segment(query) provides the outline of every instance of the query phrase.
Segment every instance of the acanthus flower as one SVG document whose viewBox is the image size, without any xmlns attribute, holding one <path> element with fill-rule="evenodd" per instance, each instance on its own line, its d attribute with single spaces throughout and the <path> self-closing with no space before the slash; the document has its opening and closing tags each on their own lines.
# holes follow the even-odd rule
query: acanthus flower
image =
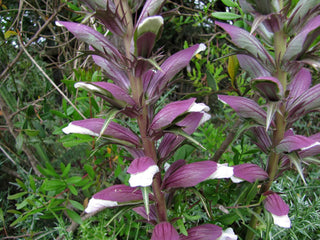
<svg viewBox="0 0 320 240">
<path fill-rule="evenodd" d="M 281 227 L 286 228 L 290 228 L 291 226 L 291 222 L 289 216 L 288 218 L 289 207 L 282 199 L 278 194 L 271 192 L 273 193 L 265 193 L 266 197 L 264 201 L 264 206 L 266 210 L 270 212 L 273 218 L 275 224 Z"/>
<path fill-rule="evenodd" d="M 109 207 L 115 207 L 121 205 L 126 205 L 135 204 L 142 201 L 143 197 L 142 193 L 139 189 L 130 187 L 125 185 L 114 185 L 101 191 L 93 195 L 89 202 L 87 207 L 84 212 L 90 213 L 97 212 Z"/>
<path fill-rule="evenodd" d="M 138 186 L 142 187 L 146 187 L 151 185 L 153 181 L 153 177 L 159 170 L 158 166 L 157 166 L 152 158 L 146 157 L 142 157 L 134 160 L 132 162 L 129 167 L 127 171 L 130 175 L 129 183 L 131 187 L 138 187 Z"/>
</svg>

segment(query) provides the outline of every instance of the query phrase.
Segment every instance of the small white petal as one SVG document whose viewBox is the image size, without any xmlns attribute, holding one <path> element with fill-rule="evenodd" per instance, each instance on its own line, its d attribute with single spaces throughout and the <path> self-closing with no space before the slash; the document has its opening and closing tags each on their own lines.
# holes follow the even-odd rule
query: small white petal
<svg viewBox="0 0 320 240">
<path fill-rule="evenodd" d="M 222 232 L 222 235 L 216 240 L 236 240 L 238 239 L 237 234 L 236 236 L 232 228 L 228 228 Z"/>
<path fill-rule="evenodd" d="M 66 127 L 61 130 L 66 134 L 72 133 L 76 133 L 83 134 L 94 136 L 99 136 L 99 134 L 92 131 L 86 128 L 76 125 L 75 125 L 71 123 L 68 123 L 70 124 Z"/>
<path fill-rule="evenodd" d="M 243 179 L 233 176 L 231 176 L 231 179 L 233 183 L 239 183 L 245 181 Z"/>
<path fill-rule="evenodd" d="M 203 124 L 205 122 L 209 120 L 210 120 L 211 116 L 210 114 L 206 113 L 204 113 L 203 116 L 200 121 L 199 126 Z"/>
<path fill-rule="evenodd" d="M 150 16 L 152 17 L 148 17 L 144 19 L 143 20 L 139 25 L 137 30 L 140 31 L 141 29 L 150 28 L 151 28 L 151 30 L 156 26 L 158 28 L 164 24 L 164 20 L 163 17 L 159 16 Z M 153 24 L 150 24 L 151 23 Z M 158 32 L 158 29 L 157 30 Z"/>
<path fill-rule="evenodd" d="M 279 216 L 272 214 L 273 220 L 274 220 L 274 224 L 275 224 L 281 227 L 286 228 L 290 228 L 291 226 L 291 222 L 289 217 L 288 216 L 288 215 Z"/>
<path fill-rule="evenodd" d="M 216 179 L 227 178 L 231 178 L 233 175 L 233 167 L 226 166 L 228 165 L 226 164 L 217 164 L 217 169 L 214 173 L 210 175 L 208 179 Z"/>
<path fill-rule="evenodd" d="M 101 91 L 101 89 L 96 86 L 92 84 L 88 84 L 83 82 L 78 82 L 74 84 L 74 87 L 77 88 L 82 88 L 93 91 Z"/>
<path fill-rule="evenodd" d="M 146 187 L 151 185 L 153 180 L 153 176 L 158 172 L 159 172 L 159 169 L 157 165 L 152 165 L 144 171 L 135 174 L 131 174 L 129 181 L 130 186 L 132 187 L 136 187 L 140 186 L 142 187 Z"/>
<path fill-rule="evenodd" d="M 206 50 L 206 45 L 202 43 L 201 43 L 196 51 L 195 51 L 194 55 L 198 54 L 200 52 Z"/>
<path fill-rule="evenodd" d="M 99 199 L 91 198 L 89 201 L 87 208 L 85 210 L 86 213 L 92 213 L 97 211 L 100 210 L 104 209 L 104 208 L 117 206 L 119 204 L 115 201 L 112 201 Z"/>
<path fill-rule="evenodd" d="M 164 168 L 165 172 L 168 170 L 171 165 L 170 164 L 166 162 L 164 165 Z"/>
<path fill-rule="evenodd" d="M 189 107 L 188 112 L 207 112 L 211 109 L 208 106 L 203 103 L 195 103 L 195 102 Z"/>
<path fill-rule="evenodd" d="M 55 25 L 60 27 L 64 27 L 65 26 L 61 24 L 57 21 L 55 21 Z"/>
</svg>

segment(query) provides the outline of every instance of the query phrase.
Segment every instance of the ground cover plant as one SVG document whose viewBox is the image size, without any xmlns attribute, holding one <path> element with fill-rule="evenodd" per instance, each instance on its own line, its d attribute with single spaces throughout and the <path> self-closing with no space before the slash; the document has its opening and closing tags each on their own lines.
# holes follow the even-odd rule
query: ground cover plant
<svg viewBox="0 0 320 240">
<path fill-rule="evenodd" d="M 312 239 L 319 236 L 319 224 L 310 223 L 311 213 L 318 217 L 319 196 L 307 190 L 316 188 L 319 183 L 318 161 L 315 157 L 320 151 L 319 133 L 313 132 L 307 136 L 295 132 L 296 123 L 319 110 L 319 84 L 312 84 L 312 70 L 308 66 L 318 68 L 318 39 L 320 32 L 320 1 L 261 1 L 258 5 L 253 1 L 222 1 L 231 12 L 214 12 L 211 16 L 220 20 L 211 23 L 227 33 L 222 38 L 230 38 L 232 50 L 228 53 L 227 72 L 230 77 L 230 86 L 224 89 L 217 77 L 227 75 L 213 74 L 214 65 L 205 62 L 201 56 L 210 53 L 211 40 L 206 43 L 185 44 L 185 48 L 169 56 L 154 48 L 166 24 L 161 11 L 166 1 L 113 1 L 83 0 L 87 15 L 82 22 L 92 19 L 93 27 L 81 23 L 69 21 L 56 21 L 56 25 L 71 32 L 75 38 L 87 44 L 81 53 L 91 56 L 95 64 L 101 68 L 101 72 L 93 67 L 90 71 L 75 70 L 76 81 L 65 80 L 69 91 L 78 96 L 69 108 L 66 100 L 62 100 L 62 112 L 52 111 L 56 116 L 74 120 L 66 126 L 56 128 L 55 133 L 71 134 L 62 137 L 62 142 L 68 147 L 78 145 L 77 152 L 86 160 L 80 163 L 87 174 L 81 176 L 75 175 L 70 163 L 60 163 L 59 168 L 55 167 L 48 161 L 42 166 L 37 167 L 37 177 L 25 173 L 26 182 L 17 179 L 17 184 L 23 191 L 9 196 L 10 200 L 18 200 L 15 210 L 10 211 L 19 217 L 11 224 L 21 228 L 26 220 L 31 218 L 30 225 L 39 224 L 39 219 L 55 218 L 60 225 L 53 230 L 42 233 L 40 237 L 54 236 L 58 230 L 59 238 L 140 239 L 266 239 L 285 238 L 289 231 L 291 239 Z M 219 124 L 212 124 L 209 106 L 192 98 L 169 102 L 167 92 L 174 84 L 174 77 L 192 62 L 196 69 L 187 74 L 196 81 L 203 75 L 213 77 L 211 87 L 205 89 L 205 94 L 218 93 L 220 113 L 213 118 L 215 123 L 220 116 Z M 63 213 L 74 222 L 66 229 Z M 80 194 L 90 199 L 82 204 Z M 81 143 L 90 143 L 89 147 L 81 148 Z M 306 230 L 299 229 L 300 224 L 306 224 Z M 297 209 L 295 203 L 305 207 Z M 299 218 L 300 211 L 306 218 Z M 196 86 L 201 88 L 201 83 L 195 82 Z"/>
</svg>

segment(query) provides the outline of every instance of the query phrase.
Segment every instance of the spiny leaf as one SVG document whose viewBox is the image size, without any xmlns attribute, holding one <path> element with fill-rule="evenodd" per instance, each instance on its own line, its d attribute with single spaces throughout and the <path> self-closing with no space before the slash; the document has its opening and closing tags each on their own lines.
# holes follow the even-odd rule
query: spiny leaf
<svg viewBox="0 0 320 240">
<path fill-rule="evenodd" d="M 293 153 L 288 154 L 288 156 L 291 161 L 295 166 L 300 176 L 303 181 L 304 185 L 307 185 L 306 181 L 303 174 L 303 170 L 301 164 L 301 159 L 297 153 L 295 152 L 291 152 Z"/>
<path fill-rule="evenodd" d="M 112 120 L 116 115 L 116 114 L 120 112 L 120 110 L 116 109 L 111 109 L 107 114 L 107 116 L 102 128 L 99 134 L 99 136 L 97 140 L 98 142 L 99 140 L 102 136 L 105 131 Z"/>
</svg>

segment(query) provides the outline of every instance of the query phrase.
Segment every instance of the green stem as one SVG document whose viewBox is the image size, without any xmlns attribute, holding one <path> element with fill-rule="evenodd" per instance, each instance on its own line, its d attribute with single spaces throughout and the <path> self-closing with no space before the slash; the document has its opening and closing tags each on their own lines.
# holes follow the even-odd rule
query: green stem
<svg viewBox="0 0 320 240">
<path fill-rule="evenodd" d="M 142 140 L 143 147 L 145 155 L 153 159 L 157 164 L 157 161 L 158 163 L 156 150 L 154 141 L 148 137 L 147 133 L 148 125 L 148 112 L 147 105 L 144 105 L 143 108 L 142 113 L 138 118 L 138 123 Z M 159 173 L 155 175 L 152 186 L 156 204 L 156 208 L 158 215 L 158 221 L 160 222 L 167 221 L 167 215 L 166 204 L 164 194 L 161 190 L 161 182 L 162 182 L 160 173 Z"/>
<path fill-rule="evenodd" d="M 284 137 L 284 135 L 286 128 L 286 124 L 285 103 L 279 102 L 279 108 L 275 115 L 275 129 L 273 133 L 272 142 L 272 149 L 270 153 L 268 163 L 267 172 L 269 176 L 269 181 L 264 184 L 261 189 L 260 194 L 265 192 L 269 190 L 275 178 L 278 171 L 280 155 L 275 150 L 276 147 Z M 283 71 L 281 67 L 282 63 L 283 55 L 285 54 L 287 45 L 287 38 L 283 30 L 278 32 L 274 33 L 274 39 L 275 61 L 275 66 L 276 64 L 274 75 L 281 83 L 283 88 L 283 92 L 285 93 L 287 85 L 287 73 Z M 257 223 L 258 225 L 258 220 L 256 216 L 252 214 L 250 224 L 249 222 L 250 229 L 248 229 L 245 240 L 253 240 L 255 237 L 255 233 L 251 229 L 256 229 Z M 261 208 L 254 209 L 257 214 L 261 214 Z M 281 3 L 283 1 L 278 1 Z"/>
</svg>

